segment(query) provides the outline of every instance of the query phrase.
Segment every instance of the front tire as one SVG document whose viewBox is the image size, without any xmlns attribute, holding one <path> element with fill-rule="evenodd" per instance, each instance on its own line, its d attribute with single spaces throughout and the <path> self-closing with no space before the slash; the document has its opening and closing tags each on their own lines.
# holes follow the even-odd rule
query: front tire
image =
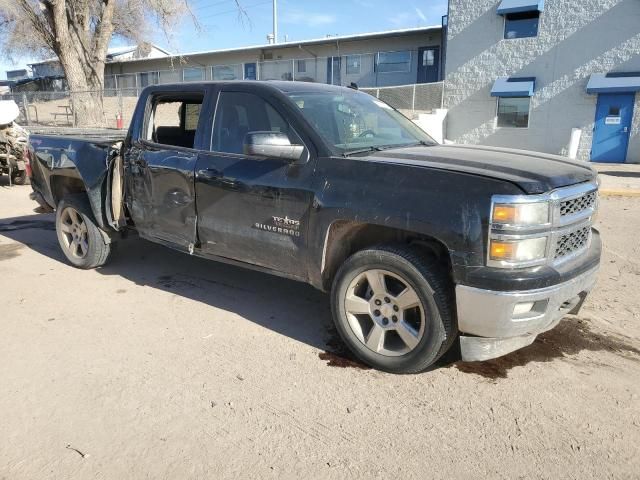
<svg viewBox="0 0 640 480">
<path fill-rule="evenodd" d="M 62 250 L 69 262 L 80 269 L 90 269 L 105 265 L 111 253 L 111 244 L 106 242 L 102 233 L 96 223 L 87 199 L 84 195 L 71 195 L 61 200 L 56 211 L 56 230 L 59 243 Z"/>
<path fill-rule="evenodd" d="M 381 246 L 359 251 L 348 258 L 339 270 L 334 280 L 331 297 L 333 317 L 338 332 L 351 351 L 363 362 L 377 369 L 394 373 L 416 373 L 425 370 L 440 358 L 452 345 L 457 335 L 457 329 L 452 307 L 452 296 L 448 275 L 433 262 L 429 261 L 417 251 L 407 246 Z"/>
</svg>

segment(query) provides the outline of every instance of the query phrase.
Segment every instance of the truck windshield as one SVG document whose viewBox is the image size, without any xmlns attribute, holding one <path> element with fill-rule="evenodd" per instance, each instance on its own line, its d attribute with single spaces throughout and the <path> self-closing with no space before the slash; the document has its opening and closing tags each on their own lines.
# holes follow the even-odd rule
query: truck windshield
<svg viewBox="0 0 640 480">
<path fill-rule="evenodd" d="M 339 153 L 345 155 L 374 150 L 415 145 L 436 145 L 435 141 L 414 123 L 386 104 L 365 93 L 354 90 L 340 93 L 330 92 L 290 92 L 289 96 L 306 118 L 317 130 L 322 137 Z"/>
</svg>

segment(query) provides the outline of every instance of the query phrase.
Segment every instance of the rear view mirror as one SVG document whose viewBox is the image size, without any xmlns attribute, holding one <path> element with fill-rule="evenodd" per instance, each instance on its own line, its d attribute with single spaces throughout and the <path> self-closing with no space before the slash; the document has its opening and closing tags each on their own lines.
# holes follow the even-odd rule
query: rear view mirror
<svg viewBox="0 0 640 480">
<path fill-rule="evenodd" d="M 250 132 L 246 135 L 243 148 L 246 155 L 271 158 L 278 158 L 293 161 L 300 159 L 304 151 L 304 146 L 300 145 L 292 145 L 287 135 L 280 132 Z"/>
</svg>

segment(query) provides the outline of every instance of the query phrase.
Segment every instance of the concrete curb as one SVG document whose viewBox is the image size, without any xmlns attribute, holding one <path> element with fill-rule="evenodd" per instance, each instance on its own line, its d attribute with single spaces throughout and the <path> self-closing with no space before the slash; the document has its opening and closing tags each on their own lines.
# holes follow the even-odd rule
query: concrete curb
<svg viewBox="0 0 640 480">
<path fill-rule="evenodd" d="M 600 196 L 611 196 L 632 197 L 640 197 L 640 189 L 600 189 L 599 192 Z"/>
</svg>

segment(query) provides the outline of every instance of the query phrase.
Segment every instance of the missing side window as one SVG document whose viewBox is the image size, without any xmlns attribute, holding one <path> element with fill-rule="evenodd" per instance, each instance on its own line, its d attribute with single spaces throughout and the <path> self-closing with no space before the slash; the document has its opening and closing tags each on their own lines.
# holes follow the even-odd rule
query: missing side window
<svg viewBox="0 0 640 480">
<path fill-rule="evenodd" d="M 203 95 L 175 96 L 166 96 L 160 95 L 152 98 L 152 110 L 148 121 L 147 136 L 146 140 L 159 144 L 179 147 L 194 148 L 195 136 L 200 116 L 203 99 Z"/>
</svg>

